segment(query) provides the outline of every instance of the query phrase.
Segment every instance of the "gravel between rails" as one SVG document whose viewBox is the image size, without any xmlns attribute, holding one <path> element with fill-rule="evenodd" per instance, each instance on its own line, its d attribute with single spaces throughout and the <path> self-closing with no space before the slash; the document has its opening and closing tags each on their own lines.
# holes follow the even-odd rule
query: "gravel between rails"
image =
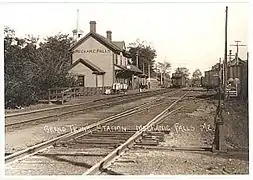
<svg viewBox="0 0 253 180">
<path fill-rule="evenodd" d="M 121 159 L 124 158 L 132 159 L 134 161 L 132 163 L 116 162 L 109 168 L 115 171 L 127 175 L 207 175 L 236 174 L 248 174 L 248 169 L 246 168 L 249 164 L 247 161 L 235 158 L 226 158 L 214 155 L 210 152 L 209 154 L 202 154 L 201 152 L 167 151 L 160 151 L 156 150 L 152 151 L 148 150 L 133 150 L 128 151 L 127 155 L 121 157 Z"/>
<path fill-rule="evenodd" d="M 247 151 L 239 151 L 224 153 L 217 153 L 197 151 L 193 152 L 187 151 L 178 151 L 174 149 L 177 147 L 211 147 L 214 136 L 214 118 L 216 107 L 212 100 L 202 99 L 203 100 L 195 99 L 182 102 L 180 104 L 189 104 L 176 113 L 166 118 L 160 125 L 163 126 L 169 125 L 171 128 L 171 132 L 164 135 L 164 142 L 160 142 L 159 147 L 169 148 L 167 149 L 169 150 L 131 149 L 109 167 L 109 169 L 122 174 L 131 175 L 189 175 L 195 174 L 198 175 L 204 175 L 239 174 L 249 174 L 249 155 Z M 243 129 L 243 127 L 247 127 L 246 117 L 239 113 L 237 108 L 234 104 L 232 107 L 228 107 L 225 112 L 229 112 L 230 118 L 226 118 L 225 129 L 229 129 L 225 137 L 230 137 L 232 142 L 240 147 L 247 147 L 247 141 L 244 140 L 247 138 L 247 130 Z M 132 159 L 132 162 L 125 162 L 120 160 L 123 159 Z M 235 128 L 239 122 L 239 128 Z"/>
</svg>

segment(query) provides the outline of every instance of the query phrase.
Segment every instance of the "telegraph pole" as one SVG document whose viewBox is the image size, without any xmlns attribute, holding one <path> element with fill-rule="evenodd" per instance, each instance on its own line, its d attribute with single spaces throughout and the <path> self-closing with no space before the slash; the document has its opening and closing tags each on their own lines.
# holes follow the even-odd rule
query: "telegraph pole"
<svg viewBox="0 0 253 180">
<path fill-rule="evenodd" d="M 239 46 L 247 46 L 245 45 L 241 45 L 243 44 L 239 45 L 239 43 L 242 41 L 236 41 L 235 40 L 236 44 L 229 45 L 232 46 L 236 46 L 236 66 L 238 63 L 239 50 Z"/>
<path fill-rule="evenodd" d="M 148 84 L 148 89 L 150 89 L 150 85 L 151 71 L 151 67 L 149 62 L 148 64 L 148 79 L 149 77 Z"/>
<path fill-rule="evenodd" d="M 145 74 L 145 70 L 144 59 L 143 62 L 143 74 Z"/>
<path fill-rule="evenodd" d="M 151 73 L 151 66 L 149 62 L 148 67 L 148 76 L 150 79 Z"/>
<path fill-rule="evenodd" d="M 139 59 L 138 51 L 137 49 L 136 56 L 136 66 L 138 69 L 138 65 L 139 61 L 138 63 Z"/>
<path fill-rule="evenodd" d="M 158 74 L 157 63 L 155 63 L 156 76 L 156 80 L 158 78 Z"/>
<path fill-rule="evenodd" d="M 221 78 L 222 74 L 221 63 L 221 57 L 219 60 L 219 72 L 218 77 L 219 87 L 218 91 L 219 95 L 219 99 L 214 122 L 215 124 L 215 136 L 213 146 L 213 152 L 218 151 L 222 151 L 226 150 L 224 148 L 223 142 L 224 143 L 224 134 L 223 126 L 224 122 L 222 112 L 223 111 L 221 101 L 221 91 L 222 87 Z"/>
<path fill-rule="evenodd" d="M 227 29 L 228 13 L 228 6 L 226 6 L 226 12 L 225 27 L 225 48 L 224 63 L 224 101 L 226 97 L 226 95 L 227 79 Z"/>
</svg>

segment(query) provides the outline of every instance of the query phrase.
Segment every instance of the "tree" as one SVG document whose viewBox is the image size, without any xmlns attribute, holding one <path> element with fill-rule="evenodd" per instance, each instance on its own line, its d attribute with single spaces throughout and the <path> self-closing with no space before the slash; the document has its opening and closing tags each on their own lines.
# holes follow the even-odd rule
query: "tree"
<svg viewBox="0 0 253 180">
<path fill-rule="evenodd" d="M 136 42 L 130 43 L 128 49 L 129 47 L 129 52 L 130 52 L 133 64 L 137 66 L 142 70 L 143 68 L 143 62 L 144 64 L 144 69 L 145 73 L 148 73 L 148 64 L 150 64 L 151 72 L 151 74 L 154 74 L 154 64 L 156 56 L 157 56 L 156 51 L 156 50 L 149 45 L 144 41 L 140 42 L 137 38 Z M 138 55 L 138 66 L 137 64 L 136 55 Z"/>
<path fill-rule="evenodd" d="M 68 50 L 71 44 L 72 40 L 68 35 L 60 34 L 51 37 L 47 37 L 44 41 L 38 45 L 38 37 L 29 36 L 23 39 L 15 37 L 15 31 L 5 26 L 4 33 L 5 37 L 4 38 L 5 78 L 5 98 L 7 106 L 28 105 L 36 101 L 43 94 L 47 92 L 48 88 L 57 87 L 67 87 L 73 85 L 74 81 L 73 77 L 68 77 L 68 69 L 70 66 L 70 55 Z"/>
<path fill-rule="evenodd" d="M 15 31 L 6 26 L 4 29 L 4 56 L 5 64 L 4 62 L 5 84 L 5 100 L 9 107 L 10 106 L 21 105 L 26 104 L 34 100 L 33 94 L 33 90 L 30 79 L 27 76 L 28 72 L 32 70 L 32 67 L 26 66 L 27 62 L 31 59 L 26 55 L 25 51 L 30 51 L 30 54 L 33 54 L 34 49 L 33 48 L 33 44 L 26 39 L 22 39 L 15 37 Z M 25 47 L 25 44 L 29 44 L 30 46 Z"/>
<path fill-rule="evenodd" d="M 201 79 L 202 74 L 200 70 L 198 69 L 196 69 L 193 73 L 192 77 L 194 78 L 192 79 Z"/>
<path fill-rule="evenodd" d="M 171 69 L 171 64 L 168 62 L 163 62 L 165 63 L 158 62 L 158 66 L 161 72 L 165 74 L 165 73 L 169 73 L 170 67 Z"/>
<path fill-rule="evenodd" d="M 184 74 L 182 75 L 187 79 L 189 79 L 189 75 L 190 75 L 189 69 L 188 69 L 184 67 L 178 67 L 175 72 L 178 73 Z"/>
<path fill-rule="evenodd" d="M 165 79 L 169 79 L 170 78 L 168 73 L 170 72 L 171 64 L 168 62 L 163 62 L 165 63 L 158 62 L 159 73 L 159 75 L 160 73 L 159 78 L 161 82 L 159 83 L 163 84 L 165 83 Z"/>
<path fill-rule="evenodd" d="M 72 41 L 73 40 L 67 36 L 69 35 L 59 34 L 54 36 L 48 37 L 46 38 L 44 43 L 41 43 L 39 49 L 38 47 L 36 63 L 35 61 L 34 63 L 36 67 L 36 70 L 39 75 L 35 81 L 34 83 L 38 82 L 37 80 L 41 81 L 37 84 L 37 86 L 42 92 L 54 87 L 62 87 L 71 86 L 72 84 L 72 77 L 68 78 L 68 68 L 70 67 L 71 63 L 71 58 L 70 57 L 71 55 L 68 49 L 69 49 Z"/>
<path fill-rule="evenodd" d="M 199 86 L 201 84 L 201 80 L 202 74 L 200 70 L 198 69 L 197 69 L 193 72 L 192 77 L 192 85 L 195 86 Z"/>
</svg>

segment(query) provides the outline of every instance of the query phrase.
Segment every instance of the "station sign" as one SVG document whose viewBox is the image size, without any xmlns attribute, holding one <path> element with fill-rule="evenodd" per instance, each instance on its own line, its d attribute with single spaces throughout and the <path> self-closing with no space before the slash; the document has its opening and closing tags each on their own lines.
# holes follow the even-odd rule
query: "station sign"
<svg viewBox="0 0 253 180">
<path fill-rule="evenodd" d="M 109 53 L 112 51 L 105 49 L 87 49 L 89 50 L 85 49 L 81 49 L 83 50 L 75 50 L 74 53 L 83 53 L 87 54 L 94 53 L 92 54 L 97 53 L 105 54 L 103 53 Z"/>
</svg>

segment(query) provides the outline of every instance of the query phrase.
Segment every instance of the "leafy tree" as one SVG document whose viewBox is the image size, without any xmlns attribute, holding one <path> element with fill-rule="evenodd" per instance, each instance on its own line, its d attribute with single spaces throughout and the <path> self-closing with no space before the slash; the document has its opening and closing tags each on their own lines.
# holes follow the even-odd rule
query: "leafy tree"
<svg viewBox="0 0 253 180">
<path fill-rule="evenodd" d="M 199 69 L 197 69 L 193 72 L 192 77 L 192 85 L 195 86 L 199 86 L 200 85 L 202 73 L 201 72 Z"/>
<path fill-rule="evenodd" d="M 132 61 L 134 65 L 137 65 L 136 55 L 137 56 L 138 54 L 138 66 L 142 71 L 143 65 L 144 62 L 144 69 L 145 73 L 148 73 L 148 64 L 150 64 L 151 69 L 151 73 L 153 76 L 154 72 L 154 66 L 156 55 L 157 57 L 156 50 L 149 45 L 144 41 L 140 42 L 137 38 L 136 42 L 130 43 L 128 48 L 131 55 Z"/>
<path fill-rule="evenodd" d="M 57 87 L 62 87 L 71 86 L 72 84 L 72 77 L 68 78 L 68 68 L 70 67 L 71 63 L 70 53 L 68 49 L 69 49 L 70 45 L 71 45 L 72 39 L 68 37 L 68 35 L 59 34 L 54 36 L 44 39 L 45 43 L 40 43 L 40 46 L 37 51 L 37 55 L 36 62 L 33 62 L 35 66 L 37 74 L 40 74 L 34 79 L 36 84 L 37 81 L 37 86 L 42 92 L 45 91 L 50 88 Z"/>
<path fill-rule="evenodd" d="M 27 68 L 32 68 L 30 67 L 26 67 L 26 63 L 29 61 L 29 57 L 25 56 L 24 50 L 30 49 L 30 46 L 24 48 L 25 43 L 29 43 L 26 39 L 22 39 L 15 37 L 15 31 L 5 26 L 4 31 L 4 36 L 5 34 L 4 43 L 4 57 L 5 61 L 4 65 L 5 77 L 5 97 L 6 103 L 9 106 L 21 105 L 26 104 L 33 101 L 34 97 L 32 96 L 33 92 L 32 88 L 31 83 L 27 77 Z"/>
<path fill-rule="evenodd" d="M 47 92 L 48 88 L 57 87 L 67 87 L 73 85 L 74 81 L 73 77 L 68 76 L 68 69 L 70 65 L 70 55 L 68 50 L 73 40 L 66 35 L 60 34 L 54 36 L 48 37 L 38 45 L 39 38 L 28 36 L 25 38 L 17 38 L 15 35 L 15 31 L 5 26 L 4 33 L 5 37 L 4 38 L 5 78 L 5 94 L 6 106 L 28 105 L 36 101 L 43 94 Z"/>
<path fill-rule="evenodd" d="M 157 65 L 158 63 L 159 73 L 159 79 L 161 82 L 159 83 L 163 84 L 165 83 L 165 79 L 169 80 L 170 78 L 169 74 L 171 66 L 172 65 L 168 62 L 163 62 L 165 63 L 158 62 Z"/>
<path fill-rule="evenodd" d="M 185 78 L 188 79 L 189 79 L 189 75 L 190 75 L 189 69 L 188 69 L 184 67 L 179 67 L 176 69 L 176 73 L 182 73 Z"/>
<path fill-rule="evenodd" d="M 200 70 L 198 69 L 196 69 L 193 73 L 192 77 L 194 78 L 192 79 L 201 79 L 202 74 Z"/>
<path fill-rule="evenodd" d="M 171 64 L 168 62 L 163 62 L 165 63 L 158 62 L 158 66 L 160 70 L 163 74 L 168 73 L 169 73 L 170 67 L 171 69 Z"/>
</svg>

